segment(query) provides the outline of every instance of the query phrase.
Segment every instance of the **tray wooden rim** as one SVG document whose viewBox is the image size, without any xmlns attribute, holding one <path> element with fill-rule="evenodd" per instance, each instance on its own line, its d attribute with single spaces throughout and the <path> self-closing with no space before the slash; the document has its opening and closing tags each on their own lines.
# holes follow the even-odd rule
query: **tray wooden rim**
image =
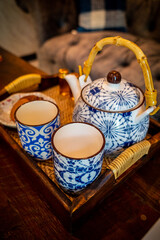
<svg viewBox="0 0 160 240">
<path fill-rule="evenodd" d="M 113 191 L 132 174 L 136 171 L 142 166 L 150 159 L 151 155 L 153 156 L 156 152 L 160 141 L 160 123 L 153 119 L 151 119 L 150 125 L 159 128 L 159 132 L 153 135 L 151 138 L 156 138 L 159 140 L 153 144 L 152 148 L 147 155 L 144 156 L 140 159 L 131 167 L 118 179 L 115 181 L 113 174 L 107 169 L 88 187 L 84 190 L 82 192 L 80 195 L 75 197 L 72 202 L 63 191 L 59 188 L 57 186 L 47 175 L 36 163 L 33 159 L 26 154 L 26 153 L 10 135 L 6 131 L 4 126 L 0 125 L 0 134 L 3 138 L 23 161 L 18 162 L 24 167 L 25 165 L 25 171 L 27 168 L 27 174 L 28 174 L 37 181 L 39 187 L 42 190 L 40 194 L 44 195 L 45 193 L 45 198 L 57 215 L 63 223 L 63 224 L 68 226 L 71 223 L 77 220 L 84 215 L 94 208 L 97 204 L 105 198 Z M 106 181 L 109 176 L 111 181 L 107 182 L 107 188 L 106 186 Z M 68 223 L 68 219 L 70 219 L 70 223 Z"/>
</svg>

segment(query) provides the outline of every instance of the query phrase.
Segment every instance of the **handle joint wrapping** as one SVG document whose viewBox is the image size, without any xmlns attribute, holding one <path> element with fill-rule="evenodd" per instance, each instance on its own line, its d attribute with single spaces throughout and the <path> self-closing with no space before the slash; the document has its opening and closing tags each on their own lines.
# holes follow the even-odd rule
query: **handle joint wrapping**
<svg viewBox="0 0 160 240">
<path fill-rule="evenodd" d="M 5 85 L 5 90 L 10 94 L 15 93 L 13 92 L 18 92 L 26 88 L 28 88 L 35 84 L 39 84 L 41 81 L 41 75 L 39 74 L 27 74 L 22 76 L 21 76 L 16 79 L 6 86 Z"/>
<path fill-rule="evenodd" d="M 148 152 L 150 148 L 151 144 L 149 141 L 145 140 L 144 140 L 140 142 L 136 144 L 135 144 L 127 149 L 122 153 L 112 162 L 108 165 L 108 169 L 109 167 L 113 172 L 116 180 L 121 174 L 122 174 L 130 167 L 135 163 L 143 156 L 148 153 Z"/>
</svg>

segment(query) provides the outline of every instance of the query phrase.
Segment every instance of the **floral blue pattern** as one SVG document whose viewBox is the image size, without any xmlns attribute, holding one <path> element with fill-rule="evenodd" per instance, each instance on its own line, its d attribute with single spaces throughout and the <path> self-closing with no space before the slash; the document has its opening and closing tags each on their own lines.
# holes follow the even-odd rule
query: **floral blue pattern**
<svg viewBox="0 0 160 240">
<path fill-rule="evenodd" d="M 76 193 L 78 191 L 84 188 L 88 185 L 90 184 L 97 178 L 100 173 L 102 165 L 104 150 L 99 153 L 93 157 L 86 159 L 78 159 L 78 160 L 65 157 L 58 153 L 53 149 L 54 166 L 55 176 L 57 180 L 61 187 L 68 191 Z"/>
<path fill-rule="evenodd" d="M 127 147 L 131 145 L 144 139 L 147 133 L 149 125 L 149 116 L 147 116 L 137 123 L 134 122 L 134 112 L 135 110 L 128 112 L 113 112 L 101 111 L 88 105 L 83 101 L 81 97 L 80 97 L 77 102 L 74 109 L 73 116 L 73 121 L 86 122 L 88 122 L 98 127 L 103 133 L 105 137 L 106 142 L 105 147 L 105 153 L 106 155 L 111 154 L 118 151 L 119 149 Z"/>
<path fill-rule="evenodd" d="M 138 88 L 137 88 L 132 84 L 125 81 L 125 80 L 121 81 L 122 88 L 121 86 L 120 89 L 113 88 L 112 90 L 106 88 L 105 85 L 106 80 L 104 79 L 98 79 L 100 80 L 95 80 L 94 83 L 87 85 L 83 91 L 82 95 L 85 102 L 90 105 L 94 107 L 102 110 L 113 111 L 121 111 L 133 108 L 137 105 L 140 99 L 140 92 Z"/>
<path fill-rule="evenodd" d="M 27 153 L 37 159 L 42 160 L 46 160 L 52 157 L 52 153 L 51 138 L 52 134 L 60 125 L 60 116 L 58 115 L 56 119 L 49 123 L 41 126 L 23 126 L 25 125 L 18 123 L 20 122 L 16 122 L 17 126 L 18 133 L 21 141 L 22 146 Z"/>
</svg>

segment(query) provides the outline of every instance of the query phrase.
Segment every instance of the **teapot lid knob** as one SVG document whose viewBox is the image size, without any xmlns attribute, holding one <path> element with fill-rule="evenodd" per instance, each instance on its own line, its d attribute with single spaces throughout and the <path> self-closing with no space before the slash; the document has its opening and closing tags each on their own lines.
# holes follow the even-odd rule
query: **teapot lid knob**
<svg viewBox="0 0 160 240">
<path fill-rule="evenodd" d="M 107 80 L 108 82 L 113 84 L 117 84 L 121 82 L 121 74 L 118 72 L 114 70 L 110 72 L 109 72 L 107 76 Z"/>
</svg>

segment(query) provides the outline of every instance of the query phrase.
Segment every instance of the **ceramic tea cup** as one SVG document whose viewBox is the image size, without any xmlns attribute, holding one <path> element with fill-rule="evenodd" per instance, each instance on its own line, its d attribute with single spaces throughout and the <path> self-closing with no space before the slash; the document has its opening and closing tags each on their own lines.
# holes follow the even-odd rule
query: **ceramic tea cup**
<svg viewBox="0 0 160 240">
<path fill-rule="evenodd" d="M 102 166 L 104 152 L 105 140 L 103 133 L 96 127 L 90 124 L 86 123 L 74 122 L 75 123 L 70 123 L 60 127 L 54 132 L 52 137 L 53 155 L 54 168 L 56 180 L 63 189 L 69 191 L 67 192 L 75 193 L 83 189 L 97 178 L 101 170 Z"/>
<path fill-rule="evenodd" d="M 32 156 L 39 160 L 47 160 L 51 158 L 53 153 L 52 151 L 51 138 L 53 133 L 60 125 L 60 118 L 58 106 L 54 103 L 49 101 L 43 100 L 34 100 L 36 101 L 32 101 L 22 104 L 15 112 L 15 119 L 18 132 L 22 146 L 27 153 Z"/>
</svg>

